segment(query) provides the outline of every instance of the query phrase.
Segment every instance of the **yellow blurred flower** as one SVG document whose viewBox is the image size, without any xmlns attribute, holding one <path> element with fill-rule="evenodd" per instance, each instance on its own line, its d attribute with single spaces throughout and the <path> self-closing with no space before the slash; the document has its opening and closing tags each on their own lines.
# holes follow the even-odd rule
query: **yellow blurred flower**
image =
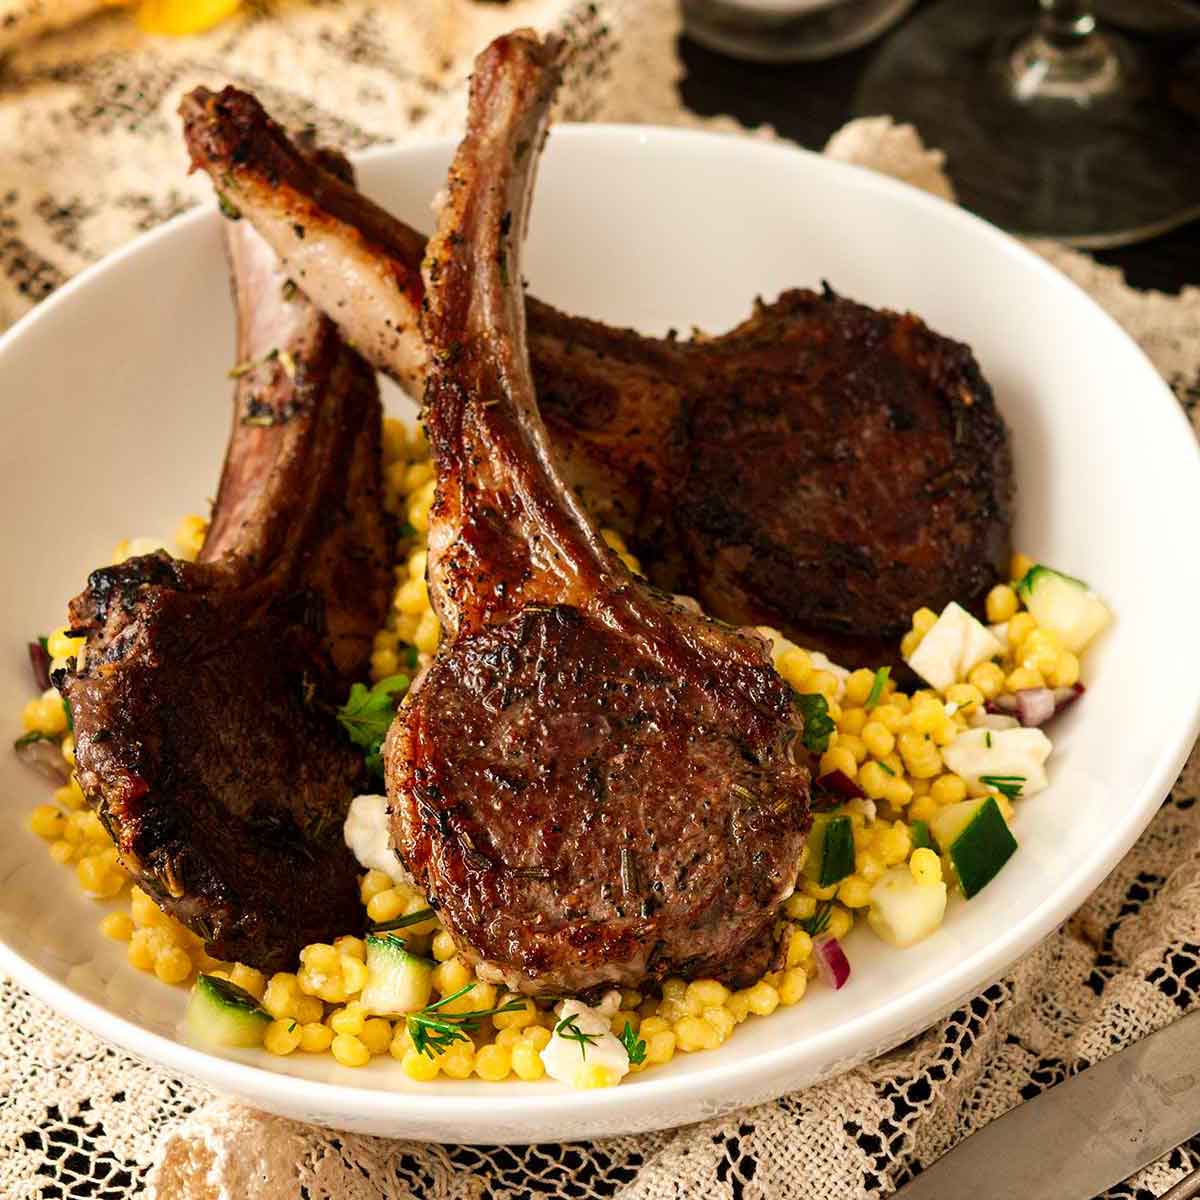
<svg viewBox="0 0 1200 1200">
<path fill-rule="evenodd" d="M 147 33 L 180 36 L 204 32 L 231 16 L 241 7 L 242 0 L 140 0 L 137 4 L 136 20 L 140 28 Z"/>
</svg>

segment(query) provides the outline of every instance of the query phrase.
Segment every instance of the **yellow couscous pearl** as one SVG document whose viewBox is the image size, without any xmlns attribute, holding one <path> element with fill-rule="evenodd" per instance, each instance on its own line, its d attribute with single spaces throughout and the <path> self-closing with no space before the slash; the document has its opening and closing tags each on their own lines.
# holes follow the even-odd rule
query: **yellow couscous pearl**
<svg viewBox="0 0 1200 1200">
<path fill-rule="evenodd" d="M 378 1017 L 373 1017 L 366 1020 L 358 1036 L 369 1052 L 374 1056 L 381 1055 L 387 1053 L 393 1035 L 391 1024 L 385 1019 Z"/>
<path fill-rule="evenodd" d="M 303 1051 L 309 1053 L 322 1053 L 330 1049 L 335 1034 L 327 1025 L 320 1021 L 301 1023 L 300 1028 L 300 1036 L 299 1048 Z"/>
<path fill-rule="evenodd" d="M 1015 553 L 1012 557 L 1010 564 L 1010 578 L 1015 581 L 1020 581 L 1035 564 L 1034 560 L 1022 553 Z"/>
<path fill-rule="evenodd" d="M 936 624 L 938 617 L 937 613 L 927 607 L 922 607 L 912 614 L 912 629 L 923 636 Z"/>
<path fill-rule="evenodd" d="M 838 726 L 840 734 L 860 735 L 868 722 L 870 717 L 863 708 L 849 708 L 844 711 L 838 721 Z"/>
<path fill-rule="evenodd" d="M 534 1081 L 543 1077 L 546 1072 L 538 1049 L 532 1042 L 524 1041 L 513 1048 L 511 1055 L 511 1061 L 512 1069 L 519 1078 L 526 1081 Z"/>
<path fill-rule="evenodd" d="M 297 1020 L 304 1024 L 322 1021 L 324 1014 L 324 1005 L 318 997 L 298 992 L 294 1006 L 294 1015 Z"/>
<path fill-rule="evenodd" d="M 704 979 L 688 983 L 685 994 L 685 1002 L 694 1016 L 705 1008 L 724 1004 L 731 993 L 729 989 L 716 980 Z"/>
<path fill-rule="evenodd" d="M 1045 674 L 1053 670 L 1063 649 L 1059 639 L 1049 630 L 1036 628 L 1021 643 L 1019 653 L 1021 666 L 1038 671 Z"/>
<path fill-rule="evenodd" d="M 888 779 L 883 798 L 894 808 L 899 809 L 904 807 L 913 799 L 913 787 L 903 778 L 897 775 Z"/>
<path fill-rule="evenodd" d="M 440 640 L 440 625 L 435 614 L 430 610 L 423 614 L 413 637 L 413 643 L 421 654 L 431 654 L 436 650 Z"/>
<path fill-rule="evenodd" d="M 433 985 L 443 997 L 459 990 L 472 980 L 472 973 L 461 957 L 456 957 L 441 963 L 433 971 Z"/>
<path fill-rule="evenodd" d="M 370 920 L 374 922 L 386 922 L 394 920 L 403 914 L 407 899 L 403 892 L 396 888 L 390 888 L 372 896 L 367 903 L 367 913 Z"/>
<path fill-rule="evenodd" d="M 817 670 L 810 673 L 805 682 L 805 691 L 811 694 L 821 694 L 828 701 L 832 701 L 836 695 L 838 688 L 838 679 L 831 671 Z"/>
<path fill-rule="evenodd" d="M 40 804 L 33 809 L 28 819 L 28 827 L 34 834 L 49 841 L 53 841 L 62 837 L 65 822 L 62 814 L 54 806 L 46 804 Z"/>
<path fill-rule="evenodd" d="M 813 916 L 816 909 L 816 900 L 800 893 L 793 893 L 784 904 L 784 912 L 787 917 L 793 920 L 804 920 Z"/>
<path fill-rule="evenodd" d="M 474 1073 L 475 1059 L 475 1048 L 473 1044 L 467 1043 L 458 1043 L 438 1059 L 438 1063 L 442 1072 L 450 1078 L 462 1080 L 470 1077 Z"/>
<path fill-rule="evenodd" d="M 1016 612 L 1018 608 L 1018 598 L 1014 589 L 1006 584 L 1000 584 L 992 588 L 986 599 L 986 614 L 989 622 L 995 624 L 1003 623 L 1011 618 Z"/>
<path fill-rule="evenodd" d="M 440 1071 L 440 1065 L 436 1059 L 432 1059 L 410 1047 L 404 1053 L 401 1059 L 401 1066 L 406 1076 L 415 1081 L 422 1082 L 429 1082 L 436 1079 Z M 368 1054 L 364 1046 L 363 1053 Z"/>
<path fill-rule="evenodd" d="M 360 897 L 365 906 L 372 898 L 380 893 L 391 889 L 393 885 L 391 878 L 385 873 L 376 869 L 371 869 L 365 874 L 360 882 Z"/>
<path fill-rule="evenodd" d="M 935 779 L 931 787 L 930 796 L 937 805 L 954 804 L 966 798 L 966 784 L 959 776 L 952 774 L 944 774 Z"/>
<path fill-rule="evenodd" d="M 510 1073 L 512 1064 L 511 1053 L 508 1048 L 490 1044 L 482 1047 L 476 1052 L 474 1069 L 477 1076 L 487 1081 L 496 1082 L 504 1080 Z"/>
<path fill-rule="evenodd" d="M 960 710 L 968 712 L 972 711 L 982 704 L 985 698 L 980 688 L 972 683 L 955 683 L 946 690 L 946 699 L 958 706 Z"/>
<path fill-rule="evenodd" d="M 812 951 L 812 938 L 804 929 L 793 929 L 788 941 L 786 953 L 786 963 L 789 968 L 800 964 L 810 956 Z"/>
<path fill-rule="evenodd" d="M 872 712 L 872 719 L 882 725 L 893 734 L 897 734 L 904 728 L 907 715 L 897 704 L 889 703 L 877 706 Z"/>
<path fill-rule="evenodd" d="M 174 533 L 174 541 L 180 557 L 188 561 L 194 561 L 198 556 L 203 546 L 209 526 L 208 520 L 199 515 L 192 514 L 182 518 Z"/>
<path fill-rule="evenodd" d="M 285 1056 L 295 1051 L 301 1044 L 303 1035 L 301 1026 L 294 1019 L 273 1020 L 265 1029 L 263 1041 L 264 1048 L 270 1053 L 281 1056 Z"/>
<path fill-rule="evenodd" d="M 74 845 L 64 839 L 53 842 L 49 847 L 49 852 L 52 859 L 61 865 L 65 865 L 71 862 L 75 853 Z"/>
<path fill-rule="evenodd" d="M 302 963 L 313 971 L 329 974 L 339 971 L 341 957 L 332 945 L 323 943 L 313 943 L 306 946 L 301 950 L 300 959 Z"/>
<path fill-rule="evenodd" d="M 773 1012 L 778 1005 L 779 1001 L 778 991 L 765 982 L 761 981 L 748 990 L 748 1002 L 749 1010 L 757 1015 L 766 1016 Z"/>
<path fill-rule="evenodd" d="M 273 975 L 267 984 L 261 998 L 264 1009 L 273 1017 L 280 1019 L 297 1016 L 296 1005 L 300 993 L 296 976 L 289 973 L 280 972 Z"/>
<path fill-rule="evenodd" d="M 938 774 L 942 766 L 941 756 L 934 742 L 913 732 L 903 732 L 898 739 L 898 745 L 906 769 L 910 775 L 919 778 L 929 778 Z"/>
<path fill-rule="evenodd" d="M 127 958 L 130 964 L 139 970 L 151 972 L 154 968 L 156 956 L 154 948 L 148 938 L 149 930 L 135 930 L 132 934 L 127 949 Z"/>
<path fill-rule="evenodd" d="M 158 979 L 164 983 L 175 984 L 184 982 L 192 974 L 193 966 L 190 956 L 182 949 L 170 946 L 155 957 L 154 970 Z"/>
<path fill-rule="evenodd" d="M 776 657 L 774 664 L 777 672 L 796 690 L 805 685 L 812 671 L 811 660 L 807 652 L 797 647 L 790 646 Z"/>
<path fill-rule="evenodd" d="M 366 985 L 369 977 L 367 967 L 361 959 L 343 954 L 340 958 L 340 966 L 344 990 L 349 994 L 360 992 Z"/>
<path fill-rule="evenodd" d="M 862 765 L 858 772 L 858 783 L 868 797 L 873 800 L 882 799 L 886 791 L 889 775 L 878 762 L 868 761 Z"/>
<path fill-rule="evenodd" d="M 525 1040 L 535 1046 L 539 1051 L 548 1045 L 552 1036 L 551 1031 L 540 1025 L 533 1025 L 526 1028 L 523 1032 Z"/>
<path fill-rule="evenodd" d="M 82 811 L 86 805 L 86 801 L 77 779 L 73 774 L 68 783 L 55 790 L 54 795 L 55 801 L 70 811 Z"/>
<path fill-rule="evenodd" d="M 233 967 L 230 973 L 231 982 L 248 992 L 257 1000 L 261 1001 L 264 996 L 267 983 L 266 977 L 258 970 L 237 962 Z"/>
<path fill-rule="evenodd" d="M 892 731 L 880 721 L 876 719 L 868 722 L 863 728 L 861 737 L 868 753 L 877 758 L 882 758 L 892 753 L 895 746 L 895 737 Z"/>
<path fill-rule="evenodd" d="M 853 753 L 839 744 L 831 747 L 824 752 L 820 759 L 819 770 L 821 774 L 838 771 L 852 779 L 856 777 L 858 770 L 858 761 Z"/>
<path fill-rule="evenodd" d="M 1073 652 L 1063 650 L 1058 656 L 1047 677 L 1047 682 L 1054 687 L 1072 687 L 1078 682 L 1080 674 L 1080 663 L 1078 658 Z"/>
<path fill-rule="evenodd" d="M 727 1007 L 723 1005 L 706 1008 L 702 1014 L 703 1018 L 717 1033 L 720 1043 L 724 1043 L 732 1033 L 737 1023 Z"/>
<path fill-rule="evenodd" d="M 673 1030 L 658 1031 L 646 1036 L 643 1029 L 643 1036 L 646 1043 L 646 1064 L 662 1064 L 670 1061 L 674 1056 L 676 1048 L 676 1036 Z"/>
<path fill-rule="evenodd" d="M 100 930 L 103 935 L 115 941 L 129 941 L 134 931 L 134 926 L 131 918 L 126 912 L 113 912 L 106 915 L 100 923 Z"/>
<path fill-rule="evenodd" d="M 512 1047 L 522 1040 L 522 1031 L 518 1029 L 508 1028 L 498 1030 L 494 1039 L 494 1044 L 512 1049 Z"/>
<path fill-rule="evenodd" d="M 526 997 L 523 1001 L 524 1008 L 510 1012 L 497 1014 L 492 1018 L 494 1026 L 500 1030 L 509 1029 L 522 1030 L 535 1022 L 537 1014 L 536 1006 Z M 499 998 L 497 1008 L 515 1000 L 523 999 L 508 992 Z"/>
<path fill-rule="evenodd" d="M 926 846 L 913 851 L 909 864 L 910 872 L 914 880 L 919 884 L 935 884 L 942 881 L 942 869 L 940 859 L 936 852 Z"/>
<path fill-rule="evenodd" d="M 849 733 L 839 732 L 836 748 L 852 756 L 856 765 L 865 761 L 868 756 L 868 749 L 862 738 Z"/>
<path fill-rule="evenodd" d="M 366 945 L 363 939 L 353 935 L 344 935 L 335 939 L 333 944 L 340 956 L 356 958 L 361 961 L 365 960 L 366 950 Z"/>
<path fill-rule="evenodd" d="M 1004 685 L 1005 674 L 1003 668 L 999 664 L 989 661 L 977 665 L 968 673 L 968 680 L 970 684 L 976 687 L 985 699 L 990 699 L 999 694 Z"/>
<path fill-rule="evenodd" d="M 862 706 L 869 697 L 874 685 L 875 673 L 865 668 L 861 668 L 852 672 L 845 682 L 844 701 L 849 705 Z"/>
<path fill-rule="evenodd" d="M 940 700 L 923 697 L 919 700 L 914 702 L 909 715 L 910 729 L 918 734 L 931 734 L 940 727 L 944 720 L 945 714 L 943 706 Z"/>
<path fill-rule="evenodd" d="M 837 906 L 831 911 L 826 930 L 828 936 L 840 939 L 848 935 L 854 924 L 854 918 L 846 907 Z M 808 963 L 815 962 L 811 958 Z"/>
<path fill-rule="evenodd" d="M 908 808 L 906 814 L 909 819 L 913 821 L 919 820 L 928 822 L 936 813 L 938 809 L 937 803 L 930 793 L 916 798 Z"/>
<path fill-rule="evenodd" d="M 1032 614 L 1023 611 L 1018 613 L 1008 622 L 1007 631 L 1007 639 L 1009 644 L 1014 650 L 1020 647 L 1024 640 L 1036 627 L 1036 621 Z"/>
<path fill-rule="evenodd" d="M 407 453 L 408 441 L 408 436 L 406 427 L 402 421 L 394 418 L 385 418 L 383 425 L 383 455 L 386 462 L 391 463 L 405 457 Z"/>
<path fill-rule="evenodd" d="M 360 1034 L 365 1024 L 366 1013 L 361 1003 L 357 1001 L 352 1001 L 344 1007 L 337 1009 L 328 1016 L 328 1023 L 335 1034 L 346 1034 L 356 1036 Z"/>
<path fill-rule="evenodd" d="M 837 896 L 840 902 L 850 908 L 859 908 L 867 906 L 869 902 L 871 884 L 863 875 L 853 874 L 844 879 L 839 886 Z"/>
<path fill-rule="evenodd" d="M 67 719 L 62 699 L 54 689 L 48 689 L 42 696 L 29 701 L 23 709 L 22 719 L 25 732 L 37 732 L 52 736 L 64 733 L 67 727 Z"/>
<path fill-rule="evenodd" d="M 1026 689 L 1043 687 L 1045 683 L 1044 677 L 1038 669 L 1021 666 L 1010 673 L 1006 680 L 1006 686 L 1009 691 L 1014 692 Z"/>
<path fill-rule="evenodd" d="M 348 1067 L 360 1067 L 366 1065 L 370 1058 L 370 1054 L 366 1047 L 360 1039 L 354 1036 L 346 1034 L 338 1034 L 333 1037 L 330 1048 L 331 1052 L 336 1060 L 341 1064 Z"/>
<path fill-rule="evenodd" d="M 457 947 L 451 935 L 444 930 L 439 930 L 432 939 L 432 953 L 435 960 L 439 962 L 444 962 L 454 957 L 457 952 Z"/>
<path fill-rule="evenodd" d="M 806 992 L 808 979 L 806 971 L 802 968 L 793 968 L 784 972 L 782 981 L 778 989 L 780 1003 L 785 1006 L 789 1006 L 798 1002 Z"/>
<path fill-rule="evenodd" d="M 908 826 L 898 820 L 894 825 L 881 831 L 877 840 L 878 851 L 885 865 L 890 866 L 898 865 L 907 859 L 911 850 L 911 836 Z"/>
</svg>

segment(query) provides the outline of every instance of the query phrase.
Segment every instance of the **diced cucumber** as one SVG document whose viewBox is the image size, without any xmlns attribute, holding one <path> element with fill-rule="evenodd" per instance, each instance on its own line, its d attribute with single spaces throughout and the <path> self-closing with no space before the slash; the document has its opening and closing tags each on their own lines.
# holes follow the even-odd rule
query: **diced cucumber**
<svg viewBox="0 0 1200 1200">
<path fill-rule="evenodd" d="M 990 882 L 1017 849 L 1017 843 L 1001 813 L 993 795 L 944 806 L 930 821 L 930 829 L 939 846 L 950 858 L 964 895 L 970 899 Z"/>
<path fill-rule="evenodd" d="M 945 882 L 919 884 L 905 864 L 886 870 L 871 888 L 868 921 L 871 927 L 882 940 L 900 948 L 906 948 L 927 937 L 940 926 L 944 918 L 947 900 L 947 888 Z"/>
<path fill-rule="evenodd" d="M 929 826 L 925 820 L 915 820 L 910 827 L 910 836 L 913 849 L 932 848 Z"/>
<path fill-rule="evenodd" d="M 403 940 L 397 937 L 368 934 L 366 938 L 366 960 L 368 980 L 361 993 L 361 1002 L 366 1009 L 375 1015 L 400 1015 L 423 1008 L 428 1004 L 432 989 L 432 976 L 435 964 L 408 951 Z"/>
<path fill-rule="evenodd" d="M 243 989 L 219 977 L 201 974 L 194 985 L 186 1013 L 185 1022 L 189 1032 L 199 1040 L 212 1045 L 227 1047 L 254 1047 L 262 1044 L 263 1034 L 272 1018 L 259 1007 L 254 997 Z"/>
<path fill-rule="evenodd" d="M 805 867 L 805 876 L 819 886 L 826 887 L 836 884 L 853 872 L 855 864 L 853 830 L 850 818 L 844 815 L 818 814 L 814 819 L 807 843 L 809 854 Z"/>
<path fill-rule="evenodd" d="M 1067 650 L 1078 654 L 1110 620 L 1111 612 L 1101 599 L 1081 581 L 1038 563 L 1030 569 L 1018 585 L 1019 594 L 1039 626 L 1057 635 Z"/>
</svg>

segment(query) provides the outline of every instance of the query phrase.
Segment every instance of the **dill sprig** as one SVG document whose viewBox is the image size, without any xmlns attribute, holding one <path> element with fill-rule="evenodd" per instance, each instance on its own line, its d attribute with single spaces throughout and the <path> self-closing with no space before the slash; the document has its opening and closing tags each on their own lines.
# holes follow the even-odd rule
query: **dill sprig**
<svg viewBox="0 0 1200 1200">
<path fill-rule="evenodd" d="M 572 1014 L 555 1025 L 554 1033 L 568 1040 L 574 1041 L 579 1045 L 582 1059 L 586 1060 L 586 1050 L 588 1045 L 592 1045 L 599 1040 L 599 1034 L 585 1032 L 578 1027 L 578 1014 Z"/>
<path fill-rule="evenodd" d="M 436 916 L 436 912 L 432 908 L 426 907 L 403 916 L 387 921 L 372 924 L 369 928 L 370 933 L 383 933 L 404 928 L 418 924 Z"/>
<path fill-rule="evenodd" d="M 812 915 L 798 922 L 799 927 L 814 939 L 826 931 L 832 917 L 833 906 L 831 902 L 824 901 L 818 903 Z"/>
</svg>

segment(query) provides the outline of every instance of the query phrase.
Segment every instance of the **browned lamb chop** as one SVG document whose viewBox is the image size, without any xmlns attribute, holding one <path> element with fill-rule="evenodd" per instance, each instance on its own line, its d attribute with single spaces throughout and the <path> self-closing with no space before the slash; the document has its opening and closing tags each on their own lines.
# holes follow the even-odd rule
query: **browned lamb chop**
<svg viewBox="0 0 1200 1200">
<path fill-rule="evenodd" d="M 205 939 L 210 954 L 271 970 L 293 965 L 300 946 L 351 930 L 361 918 L 354 861 L 343 843 L 342 826 L 348 803 L 363 782 L 363 757 L 343 736 L 334 713 L 351 680 L 364 674 L 374 632 L 382 623 L 389 595 L 389 540 L 381 514 L 381 408 L 373 372 L 292 284 L 250 222 L 230 223 L 225 228 L 237 304 L 239 361 L 233 427 L 213 519 L 199 562 L 188 563 L 159 552 L 95 571 L 70 608 L 72 626 L 87 635 L 83 666 L 55 680 L 73 713 L 79 783 L 115 841 L 123 864 L 160 906 Z"/>
<path fill-rule="evenodd" d="M 447 201 L 425 262 L 428 307 L 423 326 L 431 353 L 424 414 L 438 479 L 429 537 L 429 585 L 446 637 L 394 721 L 385 749 L 394 844 L 459 945 L 485 976 L 532 994 L 558 994 L 679 974 L 751 980 L 769 965 L 774 915 L 794 886 L 807 823 L 808 771 L 792 754 L 802 728 L 787 688 L 771 668 L 765 640 L 701 617 L 632 575 L 612 553 L 562 477 L 537 408 L 526 343 L 519 256 L 538 150 L 558 75 L 559 43 L 521 31 L 497 40 L 476 60 L 465 139 L 451 168 Z"/>
<path fill-rule="evenodd" d="M 529 344 L 541 410 L 563 472 L 596 519 L 624 534 L 657 585 L 697 596 L 709 612 L 737 624 L 770 624 L 852 666 L 891 661 L 914 608 L 957 600 L 978 608 L 989 587 L 1006 571 L 1010 547 L 1012 472 L 1007 431 L 969 348 L 932 332 L 916 317 L 871 309 L 826 291 L 788 291 L 724 336 L 689 342 L 651 338 L 568 315 L 529 299 Z M 293 273 L 368 359 L 412 390 L 425 375 L 427 356 L 419 332 L 421 236 L 305 159 L 251 96 L 230 87 L 216 95 L 198 88 L 182 104 L 190 156 L 260 229 Z"/>
</svg>

